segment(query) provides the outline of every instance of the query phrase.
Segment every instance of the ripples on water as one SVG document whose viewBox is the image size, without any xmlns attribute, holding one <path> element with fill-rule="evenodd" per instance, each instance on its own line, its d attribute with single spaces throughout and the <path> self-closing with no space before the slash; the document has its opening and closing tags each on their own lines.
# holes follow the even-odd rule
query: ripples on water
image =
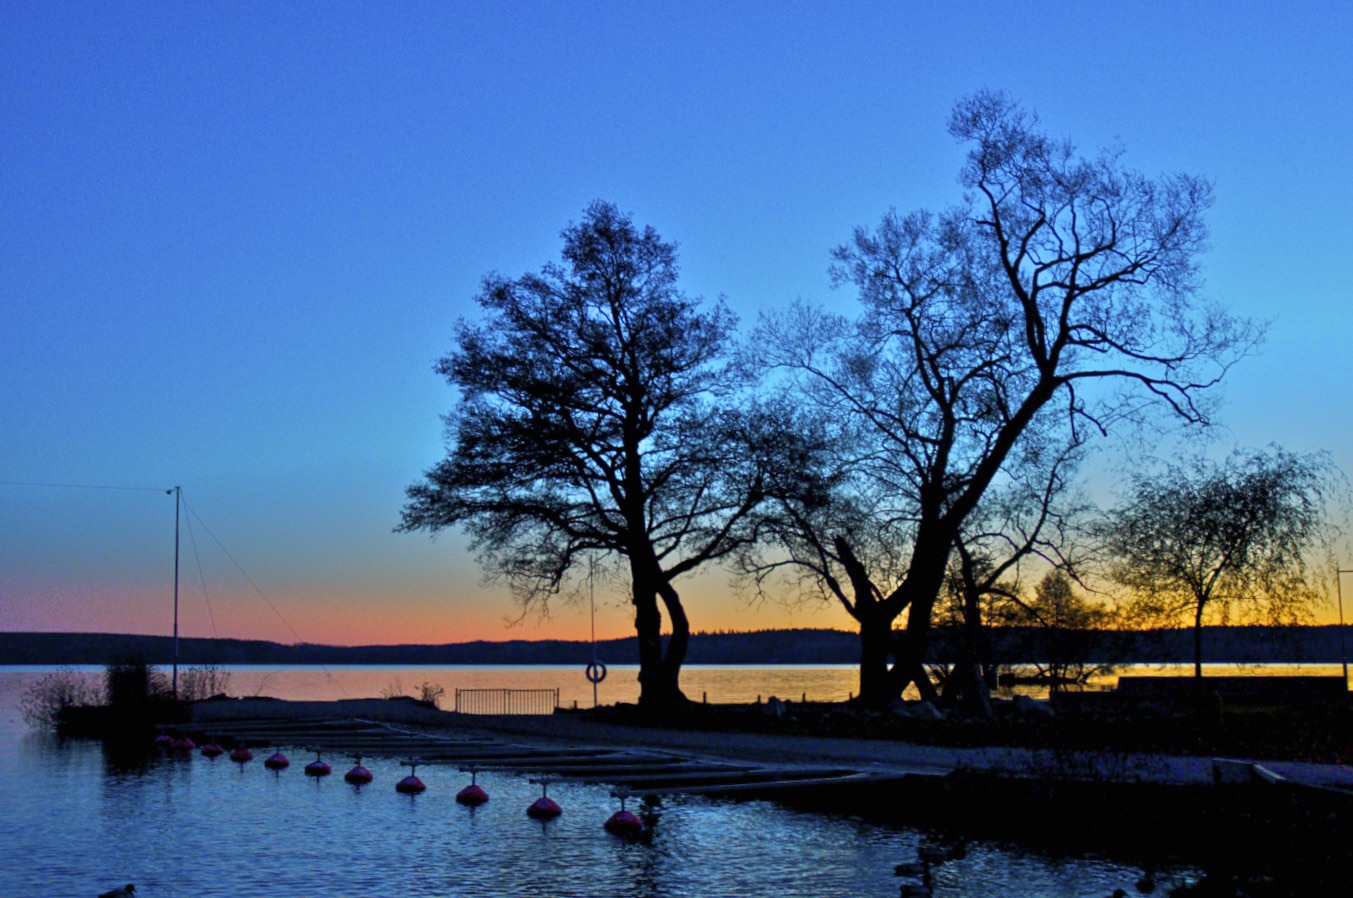
<svg viewBox="0 0 1353 898">
<path fill-rule="evenodd" d="M 429 790 L 419 797 L 397 795 L 392 786 L 408 769 L 382 758 L 367 762 L 377 781 L 359 790 L 341 780 L 351 759 L 329 756 L 335 775 L 319 781 L 302 775 L 307 754 L 289 749 L 292 767 L 276 775 L 262 768 L 262 756 L 242 768 L 225 759 L 161 758 L 131 769 L 112 766 L 99 743 L 58 740 L 24 730 L 11 700 L 0 711 L 0 893 L 9 896 L 86 896 L 132 881 L 139 896 L 287 896 L 648 896 L 670 898 L 781 896 L 897 896 L 899 883 L 892 870 L 934 835 L 845 817 L 803 812 L 764 802 L 671 797 L 650 810 L 656 823 L 652 843 L 628 843 L 604 833 L 601 823 L 619 807 L 606 786 L 552 783 L 548 793 L 565 808 L 562 818 L 543 824 L 525 817 L 525 809 L 541 792 L 524 774 L 482 773 L 477 779 L 493 798 L 477 810 L 455 804 L 454 795 L 469 779 L 453 766 L 422 766 L 417 771 Z M 935 898 L 993 896 L 1077 898 L 1131 887 L 1141 870 L 1096 858 L 1052 858 L 975 841 L 965 857 L 937 868 Z M 15 696 L 13 674 L 0 674 L 0 695 Z"/>
<path fill-rule="evenodd" d="M 600 826 L 617 807 L 604 787 L 557 782 L 549 794 L 565 808 L 563 817 L 544 824 L 525 817 L 525 808 L 540 792 L 525 776 L 487 773 L 477 778 L 492 800 L 477 809 L 462 808 L 452 797 L 469 779 L 452 767 L 419 767 L 429 791 L 416 798 L 394 794 L 393 783 L 408 770 L 388 761 L 372 761 L 375 783 L 359 789 L 342 782 L 343 761 L 333 757 L 335 775 L 322 780 L 305 777 L 300 769 L 308 757 L 293 751 L 291 769 L 274 775 L 256 760 L 242 769 L 225 759 L 159 759 L 136 771 L 111 769 L 98 744 L 29 737 L 11 741 L 5 756 L 3 863 L 0 874 L 6 896 L 90 895 L 130 880 L 140 896 L 527 896 L 746 896 L 894 896 L 899 888 L 891 868 L 912 856 L 925 837 L 918 832 L 792 810 L 762 802 L 719 802 L 700 798 L 670 799 L 653 809 L 656 836 L 651 843 L 629 843 L 607 835 Z M 1132 881 L 1136 872 L 1120 865 L 1086 860 L 1057 862 L 978 844 L 967 857 L 938 868 L 936 896 L 1077 896 L 1102 892 Z"/>
</svg>

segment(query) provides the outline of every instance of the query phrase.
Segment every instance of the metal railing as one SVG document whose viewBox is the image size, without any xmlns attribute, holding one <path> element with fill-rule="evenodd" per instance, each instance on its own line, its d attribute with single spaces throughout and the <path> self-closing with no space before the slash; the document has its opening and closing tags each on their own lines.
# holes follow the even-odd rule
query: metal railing
<svg viewBox="0 0 1353 898">
<path fill-rule="evenodd" d="M 559 704 L 559 689 L 459 689 L 455 689 L 455 709 L 456 713 L 491 715 L 552 715 Z"/>
</svg>

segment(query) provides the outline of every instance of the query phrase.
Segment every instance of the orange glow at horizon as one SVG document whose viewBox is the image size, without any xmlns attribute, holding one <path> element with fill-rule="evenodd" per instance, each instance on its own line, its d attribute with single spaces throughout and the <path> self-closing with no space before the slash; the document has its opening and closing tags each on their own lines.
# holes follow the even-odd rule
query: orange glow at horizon
<svg viewBox="0 0 1353 898">
<path fill-rule="evenodd" d="M 555 601 L 547 618 L 532 614 L 523 617 L 509 595 L 483 590 L 454 596 L 419 594 L 381 597 L 308 588 L 263 597 L 250 590 L 212 590 L 207 599 L 184 583 L 179 596 L 179 636 L 186 638 L 214 638 L 336 645 L 446 644 L 479 641 L 546 640 L 589 641 L 593 632 L 586 602 Z M 173 631 L 173 587 L 148 587 L 144 584 L 107 585 L 29 594 L 24 602 L 0 608 L 0 631 L 99 632 L 171 635 Z M 682 594 L 692 631 L 703 632 L 804 628 L 856 629 L 842 608 L 819 603 L 790 608 L 769 602 L 753 605 L 697 579 Z M 632 605 L 618 597 L 597 595 L 595 623 L 597 640 L 622 638 L 634 635 Z"/>
<path fill-rule="evenodd" d="M 248 587 L 213 588 L 205 598 L 199 584 L 186 580 L 180 585 L 179 632 L 181 637 L 259 640 L 288 644 L 301 642 L 342 646 L 415 644 L 434 645 L 480 641 L 546 640 L 589 641 L 592 631 L 587 601 L 554 600 L 548 617 L 521 614 L 508 593 L 451 581 L 441 590 L 420 583 L 418 590 L 385 595 L 369 582 L 340 586 L 291 583 L 264 596 Z M 172 583 L 122 582 L 111 578 L 97 584 L 86 581 L 55 589 L 12 577 L 0 584 L 9 601 L 0 604 L 0 631 L 102 632 L 170 635 L 173 631 Z M 856 631 L 856 624 L 839 605 L 813 601 L 790 606 L 770 601 L 751 603 L 733 592 L 721 575 L 711 574 L 681 583 L 681 592 L 693 632 L 742 632 L 773 629 L 816 628 Z M 607 640 L 633 636 L 633 610 L 619 585 L 596 591 L 596 639 Z M 1315 624 L 1332 625 L 1339 621 L 1333 589 L 1327 600 L 1315 609 Z"/>
</svg>

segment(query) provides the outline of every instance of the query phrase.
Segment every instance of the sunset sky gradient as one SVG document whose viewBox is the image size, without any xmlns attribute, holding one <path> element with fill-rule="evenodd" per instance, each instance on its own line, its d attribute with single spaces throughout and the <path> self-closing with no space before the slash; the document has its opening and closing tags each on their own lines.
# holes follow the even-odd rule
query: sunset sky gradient
<svg viewBox="0 0 1353 898">
<path fill-rule="evenodd" d="M 1238 312 L 1272 321 L 1268 343 L 1229 377 L 1222 444 L 1327 451 L 1353 473 L 1349 364 L 1353 319 L 1348 274 L 1353 248 L 1353 4 L 1328 3 L 282 3 L 71 3 L 10 0 L 0 17 L 0 630 L 170 631 L 175 484 L 184 487 L 182 633 L 346 644 L 587 637 L 587 606 L 559 606 L 551 620 L 506 628 L 514 609 L 504 591 L 486 587 L 460 536 L 395 535 L 404 488 L 444 453 L 441 420 L 454 395 L 431 370 L 488 271 L 518 276 L 558 257 L 559 231 L 597 197 L 611 201 L 680 246 L 682 285 L 690 295 L 724 296 L 745 323 L 798 297 L 848 310 L 855 296 L 828 285 L 828 252 L 887 211 L 953 203 L 963 151 L 944 130 L 954 100 L 982 86 L 1005 90 L 1087 151 L 1121 141 L 1128 165 L 1150 173 L 1182 169 L 1216 181 L 1205 289 Z M 696 630 L 850 625 L 837 608 L 748 606 L 717 572 L 684 587 Z M 633 632 L 621 585 L 597 583 L 597 636 Z M 15 484 L 79 484 L 132 490 Z"/>
</svg>

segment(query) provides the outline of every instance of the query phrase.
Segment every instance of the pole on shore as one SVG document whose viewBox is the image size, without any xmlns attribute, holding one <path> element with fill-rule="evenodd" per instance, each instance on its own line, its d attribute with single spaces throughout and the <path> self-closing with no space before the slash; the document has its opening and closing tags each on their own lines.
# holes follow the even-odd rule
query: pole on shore
<svg viewBox="0 0 1353 898">
<path fill-rule="evenodd" d="M 1353 573 L 1353 569 L 1336 569 L 1336 591 L 1338 599 L 1339 626 L 1340 646 L 1343 675 L 1346 689 L 1348 681 L 1348 665 L 1345 639 L 1341 584 L 1341 575 L 1347 573 Z"/>
<path fill-rule="evenodd" d="M 597 663 L 597 657 L 595 627 L 595 599 L 594 576 L 594 559 L 589 555 L 589 598 L 591 629 L 591 647 L 592 665 L 588 671 L 595 671 Z M 589 675 L 588 678 L 592 685 L 594 701 L 594 709 L 599 708 L 598 689 L 599 680 Z"/>
<path fill-rule="evenodd" d="M 171 690 L 173 698 L 177 701 L 178 695 L 177 689 L 179 646 L 179 579 L 180 557 L 180 521 L 181 487 L 176 485 L 172 490 L 165 491 L 175 496 L 175 543 L 174 566 L 174 597 L 173 620 L 173 653 Z"/>
</svg>

